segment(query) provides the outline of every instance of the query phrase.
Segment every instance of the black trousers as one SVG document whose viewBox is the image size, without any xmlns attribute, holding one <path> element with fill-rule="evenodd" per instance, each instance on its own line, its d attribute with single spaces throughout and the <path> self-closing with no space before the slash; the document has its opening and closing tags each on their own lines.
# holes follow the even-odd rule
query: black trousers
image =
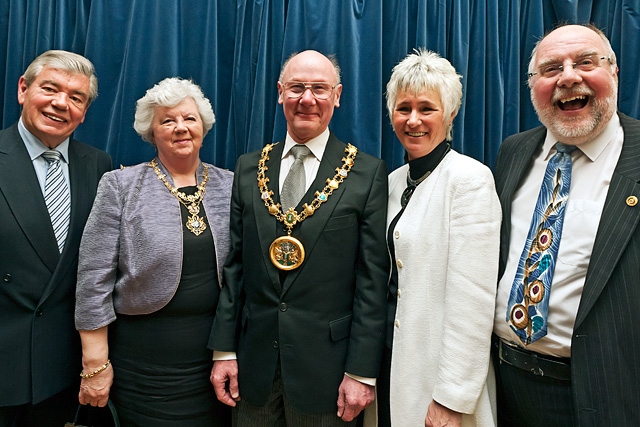
<svg viewBox="0 0 640 427">
<path fill-rule="evenodd" d="M 560 380 L 534 374 L 499 360 L 496 344 L 491 348 L 496 375 L 498 422 L 498 427 L 571 427 L 576 425 L 572 393 L 572 386 L 570 381 Z"/>
<path fill-rule="evenodd" d="M 29 404 L 14 406 L 0 407 L 0 427 L 60 427 L 64 426 L 66 422 L 72 422 L 79 404 L 78 397 L 79 390 L 78 386 L 73 386 L 68 388 L 44 401 L 35 405 Z"/>
<path fill-rule="evenodd" d="M 348 423 L 343 421 L 337 417 L 336 412 L 317 414 L 305 414 L 298 411 L 292 407 L 286 394 L 278 365 L 277 370 L 267 404 L 263 406 L 257 406 L 243 400 L 239 401 L 237 405 L 234 409 L 233 419 L 234 423 L 234 427 L 348 427 L 355 427 L 359 425 L 357 420 Z"/>
</svg>

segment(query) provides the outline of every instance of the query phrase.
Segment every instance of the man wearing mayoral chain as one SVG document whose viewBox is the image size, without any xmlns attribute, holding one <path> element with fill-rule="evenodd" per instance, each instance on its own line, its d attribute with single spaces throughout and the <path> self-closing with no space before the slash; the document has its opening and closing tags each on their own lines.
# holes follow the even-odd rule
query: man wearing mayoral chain
<svg viewBox="0 0 640 427">
<path fill-rule="evenodd" d="M 384 335 L 385 308 L 389 261 L 385 241 L 387 198 L 387 174 L 384 162 L 341 142 L 328 128 L 335 107 L 339 107 L 342 88 L 338 62 L 315 51 L 305 51 L 290 57 L 284 64 L 277 85 L 287 124 L 287 134 L 283 141 L 265 146 L 262 150 L 241 156 L 237 162 L 231 206 L 231 253 L 224 271 L 224 283 L 209 345 L 215 352 L 211 379 L 220 400 L 237 408 L 238 426 L 335 426 L 354 425 L 358 414 L 373 401 L 375 378 L 378 374 Z"/>
</svg>

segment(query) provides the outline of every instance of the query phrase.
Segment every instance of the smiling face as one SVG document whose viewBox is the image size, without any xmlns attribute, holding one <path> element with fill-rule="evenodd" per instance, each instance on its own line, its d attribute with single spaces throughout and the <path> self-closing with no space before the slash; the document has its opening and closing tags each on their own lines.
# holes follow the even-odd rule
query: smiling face
<svg viewBox="0 0 640 427">
<path fill-rule="evenodd" d="M 196 103 L 191 97 L 187 97 L 174 107 L 156 107 L 152 124 L 153 142 L 157 148 L 159 158 L 165 165 L 179 159 L 197 159 L 202 145 L 203 135 L 203 124 Z"/>
<path fill-rule="evenodd" d="M 90 79 L 85 75 L 65 72 L 58 69 L 45 67 L 36 77 L 31 85 L 27 86 L 24 76 L 20 78 L 18 85 L 18 102 L 23 107 L 21 116 L 25 128 L 49 148 L 55 148 L 71 135 L 78 125 L 83 122 L 89 105 Z"/>
<path fill-rule="evenodd" d="M 333 64 L 323 55 L 315 51 L 305 51 L 292 58 L 287 65 L 278 86 L 279 97 L 278 102 L 283 105 L 284 114 L 287 121 L 287 130 L 291 137 L 298 143 L 305 143 L 321 134 L 328 126 L 333 114 L 334 108 L 339 106 L 339 102 L 342 89 L 342 85 L 337 85 L 337 76 Z M 295 82 L 306 82 L 327 83 L 334 88 L 328 99 L 316 99 L 310 89 L 305 90 L 300 98 L 290 98 L 284 94 L 284 83 Z"/>
<path fill-rule="evenodd" d="M 454 116 L 445 119 L 442 102 L 439 93 L 433 89 L 416 94 L 410 91 L 399 92 L 396 96 L 396 101 L 392 116 L 393 127 L 399 140 L 407 152 L 409 160 L 419 158 L 429 153 L 445 139 L 447 134 L 447 128 L 453 120 Z"/>
<path fill-rule="evenodd" d="M 538 73 L 530 78 L 531 100 L 540 120 L 558 140 L 568 144 L 577 145 L 593 139 L 602 132 L 617 109 L 617 66 L 611 66 L 607 59 L 599 60 L 602 56 L 609 57 L 609 51 L 601 37 L 591 29 L 578 25 L 568 25 L 553 31 L 541 41 L 535 58 L 534 70 Z M 588 71 L 573 68 L 573 63 L 579 63 L 585 58 L 596 58 L 600 66 Z M 539 71 L 547 64 L 562 64 L 562 70 L 559 74 L 548 77 Z"/>
</svg>

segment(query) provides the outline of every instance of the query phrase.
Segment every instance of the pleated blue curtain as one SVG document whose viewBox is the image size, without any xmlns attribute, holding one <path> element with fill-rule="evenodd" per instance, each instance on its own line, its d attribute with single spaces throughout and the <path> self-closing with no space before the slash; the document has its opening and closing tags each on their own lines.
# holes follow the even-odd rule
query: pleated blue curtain
<svg viewBox="0 0 640 427">
<path fill-rule="evenodd" d="M 282 62 L 292 53 L 312 48 L 336 56 L 342 67 L 343 94 L 330 127 L 340 138 L 386 160 L 390 170 L 404 163 L 404 153 L 391 127 L 384 100 L 385 87 L 394 65 L 416 48 L 426 47 L 449 59 L 463 77 L 464 101 L 454 124 L 454 148 L 493 166 L 499 145 L 506 136 L 538 125 L 526 84 L 526 71 L 530 53 L 536 41 L 558 22 L 582 23 L 591 21 L 604 30 L 618 56 L 620 89 L 619 104 L 621 112 L 640 118 L 640 96 L 638 44 L 640 37 L 640 0 L 218 0 L 3 0 L 0 4 L 0 93 L 2 100 L 0 123 L 4 129 L 16 121 L 20 112 L 16 99 L 17 80 L 33 57 L 48 49 L 67 49 L 87 56 L 96 66 L 101 92 L 75 136 L 112 154 L 115 164 L 132 165 L 154 157 L 154 149 L 139 138 L 132 128 L 135 101 L 160 80 L 171 75 L 194 79 L 212 102 L 217 120 L 200 153 L 203 160 L 232 169 L 238 156 L 284 137 L 287 125 L 277 100 L 276 84 Z"/>
</svg>

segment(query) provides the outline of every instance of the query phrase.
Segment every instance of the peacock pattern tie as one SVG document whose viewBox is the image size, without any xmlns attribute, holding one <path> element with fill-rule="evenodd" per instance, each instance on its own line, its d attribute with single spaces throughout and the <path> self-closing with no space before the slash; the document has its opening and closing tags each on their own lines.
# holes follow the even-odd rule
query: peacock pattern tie
<svg viewBox="0 0 640 427">
<path fill-rule="evenodd" d="M 50 215 L 52 225 L 60 253 L 62 252 L 69 228 L 70 216 L 70 192 L 61 167 L 61 153 L 55 150 L 49 150 L 42 153 L 42 157 L 48 162 L 48 167 L 45 182 L 45 203 Z"/>
<path fill-rule="evenodd" d="M 280 198 L 282 210 L 286 212 L 291 207 L 295 208 L 305 194 L 306 188 L 306 178 L 304 166 L 304 160 L 311 152 L 309 148 L 304 145 L 297 144 L 291 148 L 291 152 L 295 159 L 285 179 L 281 193 Z"/>
<path fill-rule="evenodd" d="M 569 194 L 572 164 L 571 153 L 577 147 L 556 143 L 557 153 L 549 160 L 532 219 L 529 231 L 510 293 L 507 307 L 506 320 L 523 343 L 528 345 L 547 335 L 547 320 L 549 299 L 558 250 L 560 244 L 565 208 Z"/>
</svg>

